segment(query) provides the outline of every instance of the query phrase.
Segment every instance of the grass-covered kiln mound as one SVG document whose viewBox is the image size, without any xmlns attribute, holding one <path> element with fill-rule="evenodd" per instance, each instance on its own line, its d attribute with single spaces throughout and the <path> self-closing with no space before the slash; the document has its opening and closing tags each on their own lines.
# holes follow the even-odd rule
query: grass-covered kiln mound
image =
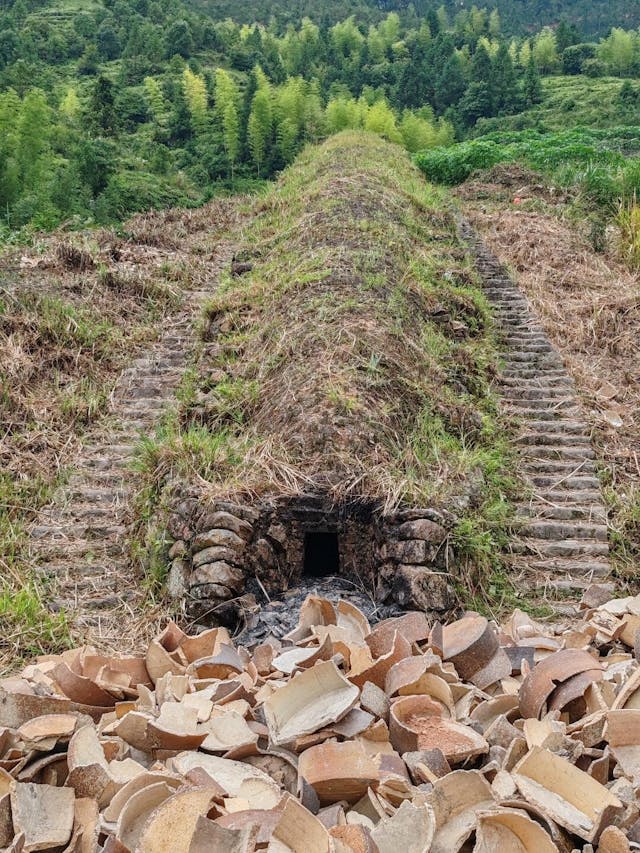
<svg viewBox="0 0 640 853">
<path fill-rule="evenodd" d="M 256 510 L 245 519 L 255 526 L 247 541 L 264 540 L 264 524 L 256 520 L 262 506 L 296 506 L 303 496 L 315 500 L 316 516 L 306 527 L 327 529 L 327 507 L 368 509 L 379 518 L 422 518 L 416 508 L 453 510 L 458 517 L 494 517 L 504 505 L 502 471 L 505 464 L 489 386 L 495 355 L 488 309 L 446 203 L 446 196 L 427 184 L 402 150 L 370 134 L 348 132 L 307 150 L 256 205 L 233 265 L 206 312 L 200 357 L 184 387 L 180 417 L 145 451 L 155 494 L 166 484 L 197 496 L 200 508 L 226 500 Z M 190 535 L 211 549 L 219 537 L 203 537 L 210 520 L 192 521 L 186 515 L 182 536 L 174 519 L 172 534 L 194 552 Z M 296 575 L 290 552 L 272 577 Z M 467 521 L 466 536 L 490 544 L 476 522 Z M 326 514 L 318 520 L 319 502 Z"/>
</svg>

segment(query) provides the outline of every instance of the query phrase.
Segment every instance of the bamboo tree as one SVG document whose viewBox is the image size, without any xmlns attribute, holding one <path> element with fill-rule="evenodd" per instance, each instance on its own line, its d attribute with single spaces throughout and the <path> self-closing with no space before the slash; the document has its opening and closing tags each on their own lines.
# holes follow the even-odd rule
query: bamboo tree
<svg viewBox="0 0 640 853">
<path fill-rule="evenodd" d="M 247 133 L 249 147 L 257 169 L 258 178 L 260 177 L 262 167 L 266 159 L 270 144 L 273 124 L 273 118 L 270 94 L 267 88 L 262 87 L 257 90 L 253 98 L 248 122 Z"/>
<path fill-rule="evenodd" d="M 240 150 L 240 138 L 239 95 L 237 87 L 230 74 L 223 69 L 217 69 L 215 75 L 215 113 L 222 131 L 223 144 L 230 167 L 231 180 L 234 180 L 234 169 Z"/>
<path fill-rule="evenodd" d="M 188 106 L 192 122 L 193 129 L 196 134 L 201 134 L 205 131 L 207 124 L 207 113 L 208 101 L 205 81 L 200 75 L 194 74 L 188 67 L 184 69 L 182 78 L 184 95 Z"/>
</svg>

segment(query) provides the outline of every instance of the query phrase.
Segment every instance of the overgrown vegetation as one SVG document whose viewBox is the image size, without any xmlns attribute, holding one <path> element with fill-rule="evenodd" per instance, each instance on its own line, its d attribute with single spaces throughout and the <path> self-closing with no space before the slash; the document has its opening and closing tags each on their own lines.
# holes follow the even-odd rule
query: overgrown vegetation
<svg viewBox="0 0 640 853">
<path fill-rule="evenodd" d="M 0 204 L 4 213 L 0 237 L 10 238 L 16 229 L 47 229 L 72 218 L 77 224 L 118 222 L 135 210 L 201 204 L 215 194 L 254 186 L 289 164 L 304 145 L 348 128 L 374 131 L 414 152 L 501 127 L 565 127 L 579 111 L 587 124 L 640 121 L 640 87 L 631 80 L 640 75 L 640 42 L 632 28 L 632 13 L 617 18 L 609 3 L 599 25 L 594 0 L 590 15 L 561 18 L 546 4 L 536 3 L 535 24 L 553 23 L 534 34 L 526 4 L 490 3 L 486 9 L 447 4 L 344 0 L 314 4 L 302 0 L 296 5 L 178 0 L 166 4 L 104 0 L 19 0 L 0 11 Z M 601 33 L 600 41 L 587 40 L 586 31 Z M 614 78 L 629 78 L 613 92 Z"/>
<path fill-rule="evenodd" d="M 0 639 L 0 669 L 20 655 L 31 655 L 65 647 L 70 641 L 70 626 L 64 612 L 55 613 L 55 578 L 44 576 L 30 558 L 29 527 L 40 522 L 41 512 L 64 478 L 66 466 L 78 451 L 84 433 L 105 413 L 109 394 L 121 369 L 141 345 L 152 340 L 163 317 L 180 303 L 180 287 L 189 286 L 189 281 L 170 282 L 157 267 L 159 252 L 117 237 L 113 232 L 101 232 L 90 240 L 79 235 L 71 241 L 58 235 L 40 242 L 30 254 L 5 253 L 2 260 L 5 287 L 0 304 L 0 417 L 3 427 L 0 448 L 0 619 L 3 629 Z M 141 221 L 130 224 L 133 232 L 148 233 Z M 145 272 L 131 273 L 134 262 L 145 262 Z"/>
<path fill-rule="evenodd" d="M 531 130 L 523 131 L 497 132 L 453 146 L 439 148 L 416 155 L 416 162 L 429 180 L 450 186 L 462 184 L 474 173 L 489 169 L 498 164 L 521 164 L 536 170 L 548 184 L 572 196 L 575 216 L 592 221 L 592 244 L 600 251 L 604 250 L 607 225 L 616 226 L 620 253 L 631 268 L 637 269 L 640 262 L 640 211 L 637 203 L 640 185 L 640 127 L 618 127 L 607 129 L 577 128 L 572 130 L 543 133 Z"/>
<path fill-rule="evenodd" d="M 179 412 L 165 424 L 155 441 L 145 441 L 141 449 L 141 468 L 154 503 L 162 503 L 173 488 L 191 484 L 207 495 L 251 498 L 318 490 L 338 500 L 365 495 L 391 508 L 403 502 L 459 508 L 462 521 L 456 535 L 460 550 L 480 572 L 494 564 L 508 516 L 509 454 L 489 387 L 495 356 L 488 307 L 476 284 L 469 260 L 458 241 L 444 195 L 425 184 L 401 150 L 368 134 L 347 132 L 305 152 L 265 197 L 257 201 L 238 256 L 247 271 L 242 277 L 230 273 L 207 309 L 203 351 L 197 367 L 197 381 L 187 380 Z"/>
<path fill-rule="evenodd" d="M 471 131 L 478 121 L 520 113 L 544 99 L 539 77 L 563 70 L 567 53 L 581 48 L 581 32 L 566 23 L 531 37 L 505 37 L 497 10 L 463 9 L 453 15 L 429 5 L 332 3 L 290 23 L 244 24 L 221 18 L 224 9 L 176 0 L 170 4 L 94 2 L 66 3 L 33 1 L 14 3 L 0 14 L 0 197 L 6 238 L 19 228 L 46 229 L 71 218 L 78 223 L 116 223 L 134 210 L 198 204 L 217 193 L 249 187 L 283 169 L 305 145 L 347 128 L 365 128 L 415 151 L 449 143 Z M 629 34 L 617 30 L 594 46 L 575 73 L 635 74 L 639 47 Z M 244 22 L 249 8 L 230 8 Z M 348 17 L 349 11 L 368 9 L 364 17 Z M 637 94 L 632 87 L 624 96 L 631 101 Z"/>
</svg>

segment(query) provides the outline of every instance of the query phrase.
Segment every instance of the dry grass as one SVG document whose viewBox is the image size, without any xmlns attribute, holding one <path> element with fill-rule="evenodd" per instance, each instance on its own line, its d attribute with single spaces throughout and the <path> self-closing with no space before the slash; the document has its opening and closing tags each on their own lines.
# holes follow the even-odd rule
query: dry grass
<svg viewBox="0 0 640 853">
<path fill-rule="evenodd" d="M 465 211 L 494 252 L 512 268 L 521 287 L 531 301 L 553 343 L 561 353 L 583 399 L 586 416 L 591 424 L 610 504 L 613 544 L 621 543 L 622 569 L 634 574 L 640 552 L 640 282 L 637 274 L 631 272 L 616 258 L 615 246 L 606 254 L 595 253 L 589 240 L 574 224 L 562 219 L 564 208 L 556 207 L 545 212 L 517 209 L 496 194 L 487 195 L 487 183 L 482 181 L 480 194 L 473 200 L 475 184 L 464 190 Z"/>
<path fill-rule="evenodd" d="M 389 508 L 404 500 L 442 502 L 467 493 L 484 476 L 485 456 L 497 446 L 489 440 L 493 402 L 487 390 L 494 356 L 487 307 L 475 284 L 469 261 L 459 245 L 442 194 L 428 186 L 401 150 L 366 134 L 343 134 L 304 154 L 265 198 L 258 201 L 237 256 L 252 266 L 243 276 L 229 276 L 208 310 L 204 331 L 205 344 L 195 385 L 185 397 L 180 432 L 163 436 L 161 446 L 149 449 L 157 480 L 186 476 L 212 495 L 260 495 L 321 491 L 339 500 L 364 494 L 378 499 Z"/>
<path fill-rule="evenodd" d="M 1 655 L 10 660 L 24 651 L 32 654 L 65 643 L 69 633 L 64 616 L 52 617 L 46 610 L 47 588 L 35 580 L 28 557 L 26 531 L 72 464 L 87 430 L 96 428 L 108 408 L 109 396 L 123 367 L 154 340 L 163 327 L 165 319 L 180 307 L 184 290 L 207 286 L 207 263 L 221 235 L 238 216 L 233 204 L 226 201 L 195 211 L 176 211 L 138 216 L 128 224 L 125 239 L 107 230 L 79 234 L 60 231 L 25 250 L 7 252 L 0 260 L 3 288 L 0 294 L 0 588 Z"/>
</svg>

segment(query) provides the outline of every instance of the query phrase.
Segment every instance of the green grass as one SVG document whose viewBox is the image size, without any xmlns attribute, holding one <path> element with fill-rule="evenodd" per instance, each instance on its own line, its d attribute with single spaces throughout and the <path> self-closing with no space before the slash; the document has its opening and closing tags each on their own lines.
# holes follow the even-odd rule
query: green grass
<svg viewBox="0 0 640 853">
<path fill-rule="evenodd" d="M 106 355 L 115 344 L 113 337 L 119 333 L 110 322 L 99 318 L 87 308 L 78 308 L 58 297 L 45 295 L 38 299 L 38 331 L 41 339 L 56 346 L 74 349 L 78 347 L 102 353 Z"/>
<path fill-rule="evenodd" d="M 603 487 L 603 494 L 608 511 L 609 521 L 609 542 L 611 549 L 611 555 L 615 574 L 621 581 L 629 584 L 634 591 L 637 585 L 638 566 L 640 562 L 640 490 L 631 488 L 629 494 L 621 496 L 612 485 L 608 484 Z"/>
<path fill-rule="evenodd" d="M 48 607 L 50 585 L 46 579 L 31 575 L 28 568 L 28 537 L 24 523 L 49 501 L 54 486 L 41 476 L 22 480 L 16 479 L 5 473 L 0 473 L 0 623 L 2 630 L 0 649 L 0 671 L 14 669 L 21 658 L 33 655 L 60 651 L 70 646 L 71 640 L 69 624 L 65 613 L 52 613 Z"/>
<path fill-rule="evenodd" d="M 54 276 L 49 266 L 26 271 L 10 280 L 7 294 L 0 303 L 0 416 L 3 421 L 3 468 L 0 474 L 0 639 L 0 670 L 15 668 L 23 658 L 39 653 L 54 653 L 70 646 L 73 630 L 67 615 L 50 610 L 49 603 L 56 598 L 56 578 L 45 576 L 30 554 L 29 529 L 63 483 L 65 466 L 71 464 L 81 436 L 104 414 L 112 388 L 123 366 L 154 335 L 168 313 L 180 304 L 183 281 L 169 285 L 163 276 L 140 265 L 134 278 L 128 272 L 128 260 L 122 267 L 85 235 L 65 235 L 63 244 L 59 236 L 35 245 L 30 255 L 60 258 L 70 238 L 96 262 L 81 274 L 61 268 Z M 109 272 L 101 266 L 109 256 Z"/>
<path fill-rule="evenodd" d="M 20 658 L 40 654 L 48 654 L 71 647 L 70 627 L 65 613 L 54 614 L 47 608 L 45 588 L 31 581 L 16 587 L 3 580 L 0 584 L 0 623 L 3 627 L 3 645 L 9 648 L 14 647 L 20 650 L 17 658 L 8 654 L 4 660 L 0 657 L 0 667 L 15 668 Z"/>
</svg>

